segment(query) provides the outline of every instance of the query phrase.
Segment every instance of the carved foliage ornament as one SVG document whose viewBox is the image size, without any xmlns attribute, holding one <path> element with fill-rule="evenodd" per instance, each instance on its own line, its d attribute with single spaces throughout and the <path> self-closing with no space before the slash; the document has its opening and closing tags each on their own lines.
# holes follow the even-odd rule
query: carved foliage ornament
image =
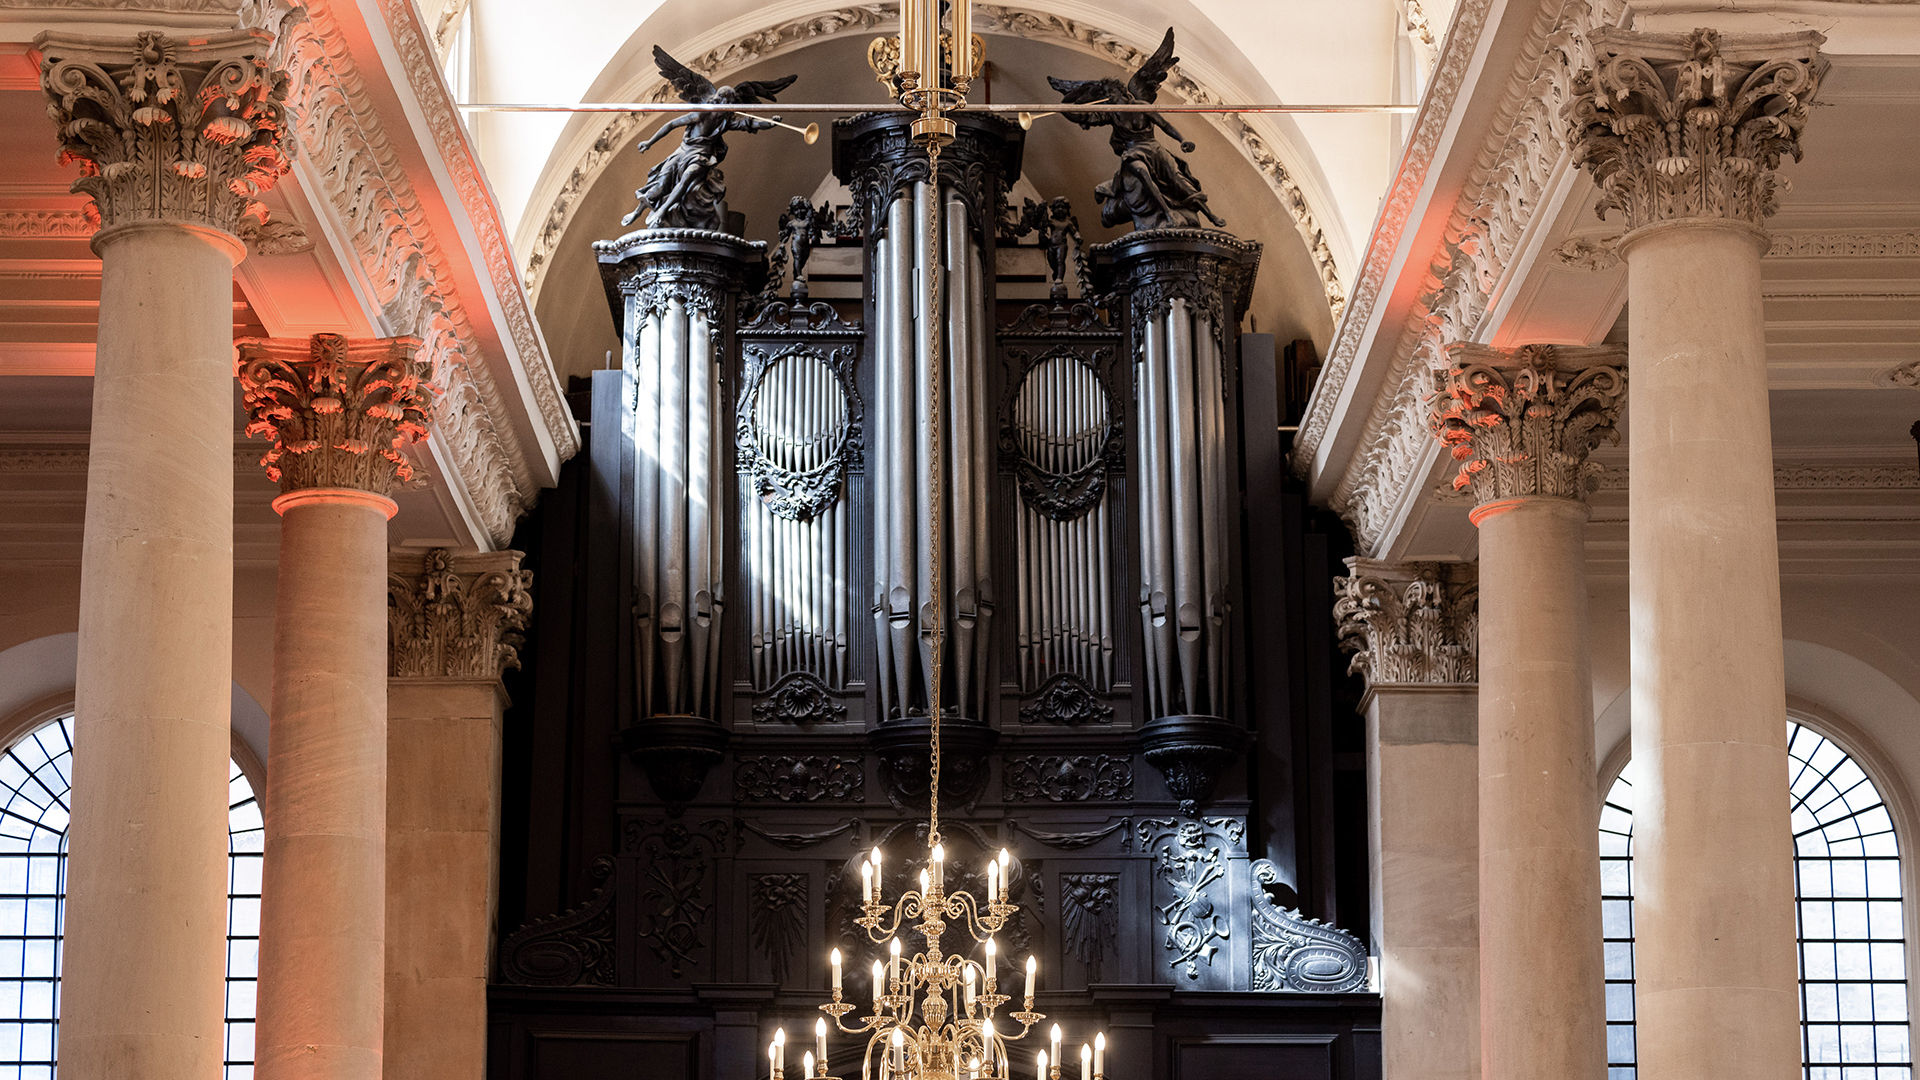
<svg viewBox="0 0 1920 1080">
<path fill-rule="evenodd" d="M 1544 496 L 1580 500 L 1593 488 L 1602 467 L 1587 458 L 1602 441 L 1619 442 L 1615 424 L 1627 390 L 1623 348 L 1561 349 L 1551 346 L 1528 346 L 1510 353 L 1477 346 L 1454 346 L 1451 366 L 1434 373 L 1437 394 L 1429 420 L 1430 430 L 1462 465 L 1452 483 L 1455 490 L 1471 489 L 1477 504 L 1521 496 Z"/>
<path fill-rule="evenodd" d="M 752 875 L 749 880 L 749 932 L 753 946 L 765 956 L 774 982 L 785 985 L 792 973 L 795 956 L 806 943 L 810 893 L 808 875 L 800 873 Z"/>
<path fill-rule="evenodd" d="M 1087 966 L 1087 982 L 1100 982 L 1104 957 L 1110 952 L 1118 953 L 1120 877 L 1117 873 L 1064 873 L 1060 876 L 1062 949 Z"/>
<path fill-rule="evenodd" d="M 862 759 L 858 757 L 780 756 L 740 757 L 734 774 L 734 796 L 736 800 L 776 800 L 784 802 L 845 801 L 864 802 L 864 775 Z"/>
<path fill-rule="evenodd" d="M 251 420 L 245 431 L 250 436 L 263 435 L 274 442 L 259 463 L 284 491 L 331 487 L 352 488 L 385 495 L 395 480 L 411 480 L 414 471 L 399 449 L 426 437 L 434 390 L 428 365 L 415 359 L 421 343 L 415 338 L 352 340 L 336 334 L 315 334 L 310 340 L 246 339 L 237 342 L 236 371 Z"/>
<path fill-rule="evenodd" d="M 1685 34 L 1639 33 L 1609 29 L 1594 33 L 1595 67 L 1579 76 L 1568 114 L 1574 125 L 1574 162 L 1590 170 L 1603 191 L 1595 211 L 1621 210 L 1630 229 L 1664 221 L 1688 218 L 1721 218 L 1761 225 L 1774 211 L 1782 182 L 1775 173 L 1783 156 L 1801 159 L 1800 136 L 1809 116 L 1808 107 L 1828 66 L 1817 50 L 1824 39 L 1817 33 L 1724 37 L 1709 28 Z"/>
<path fill-rule="evenodd" d="M 397 677 L 495 678 L 506 668 L 519 668 L 518 649 L 531 612 L 531 572 L 519 569 L 520 553 L 511 551 L 456 557 L 444 549 L 433 549 L 422 559 L 418 569 L 396 566 L 389 576 L 390 675 Z"/>
<path fill-rule="evenodd" d="M 1472 564 L 1409 563 L 1393 564 L 1357 558 L 1346 560 L 1351 576 L 1334 578 L 1336 597 L 1334 612 L 1342 647 L 1355 653 L 1348 671 L 1364 675 L 1371 685 L 1394 683 L 1468 683 L 1477 681 L 1477 575 Z"/>
<path fill-rule="evenodd" d="M 631 818 L 623 824 L 623 853 L 640 859 L 635 931 L 656 959 L 676 980 L 698 970 L 709 947 L 709 925 L 716 901 L 715 858 L 735 836 L 733 825 L 722 819 L 707 819 L 694 828 L 673 820 Z"/>
<path fill-rule="evenodd" d="M 1060 673 L 1048 680 L 1033 697 L 1021 704 L 1019 714 L 1021 723 L 1039 723 L 1071 726 L 1086 723 L 1111 723 L 1114 711 L 1084 679 L 1070 673 Z"/>
<path fill-rule="evenodd" d="M 256 198 L 290 168 L 282 143 L 288 125 L 286 73 L 269 68 L 272 35 L 243 29 L 184 41 L 151 30 L 137 33 L 131 41 L 42 33 L 34 43 L 42 58 L 41 78 L 62 146 L 60 164 L 79 161 L 83 173 L 71 190 L 93 197 L 90 215 L 105 227 L 137 221 L 188 222 L 237 233 L 244 215 L 264 223 L 268 208 Z"/>
<path fill-rule="evenodd" d="M 1099 801 L 1124 801 L 1133 798 L 1133 777 L 1130 757 L 1102 755 L 1007 757 L 1004 767 L 1003 790 L 1007 801 L 1045 800 L 1054 802 Z"/>
<path fill-rule="evenodd" d="M 775 517 L 805 523 L 826 512 L 839 499 L 845 475 L 857 452 L 860 398 L 855 381 L 853 346 L 844 346 L 825 351 L 806 344 L 796 344 L 774 353 L 750 344 L 743 349 L 745 371 L 736 414 L 737 468 Z"/>
</svg>

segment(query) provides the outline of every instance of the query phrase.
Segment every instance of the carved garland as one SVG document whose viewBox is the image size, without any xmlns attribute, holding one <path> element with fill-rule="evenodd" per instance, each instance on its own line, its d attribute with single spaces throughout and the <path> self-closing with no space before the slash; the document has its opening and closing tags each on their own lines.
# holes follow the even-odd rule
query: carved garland
<svg viewBox="0 0 1920 1080">
<path fill-rule="evenodd" d="M 844 6 L 766 27 L 690 60 L 686 66 L 718 82 L 734 71 L 824 39 L 898 26 L 898 3 L 866 3 Z M 1266 180 L 1304 240 L 1318 272 L 1334 321 L 1339 322 L 1348 301 L 1335 258 L 1305 193 L 1254 121 L 1235 113 L 1208 116 Z M 604 127 L 562 182 L 529 245 L 523 277 L 528 292 L 537 300 L 549 263 L 585 192 L 591 188 L 614 155 L 626 148 L 643 121 L 635 114 L 619 114 Z M 1060 16 L 996 4 L 975 5 L 976 24 L 991 32 L 1032 40 L 1052 41 L 1100 58 L 1129 71 L 1137 69 L 1148 55 L 1111 31 Z M 1194 104 L 1222 104 L 1226 99 L 1176 66 L 1169 74 L 1167 89 Z M 638 100 L 666 102 L 672 90 L 662 82 L 640 90 Z"/>
</svg>

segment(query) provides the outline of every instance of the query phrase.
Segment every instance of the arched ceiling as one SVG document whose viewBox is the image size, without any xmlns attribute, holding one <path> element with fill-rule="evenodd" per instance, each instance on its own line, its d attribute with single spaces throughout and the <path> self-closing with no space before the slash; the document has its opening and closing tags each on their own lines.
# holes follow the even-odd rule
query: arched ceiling
<svg viewBox="0 0 1920 1080">
<path fill-rule="evenodd" d="M 564 228 L 553 239 L 535 308 L 555 364 L 562 376 L 580 375 L 603 365 L 619 344 L 590 243 L 623 234 L 619 219 L 634 207 L 634 191 L 675 142 L 673 135 L 644 156 L 633 151 L 637 128 L 611 152 L 594 182 L 582 189 Z M 1197 144 L 1189 159 L 1230 232 L 1263 243 L 1264 251 L 1249 314 L 1260 331 L 1274 333 L 1280 342 L 1309 337 L 1324 349 L 1334 327 L 1313 259 L 1294 222 L 1276 206 L 1266 178 L 1240 155 L 1228 137 L 1207 125 L 1176 116 L 1176 125 Z M 811 196 L 830 171 L 830 138 L 808 148 L 795 134 L 777 132 L 730 136 L 726 165 L 730 209 L 745 213 L 749 239 L 773 240 L 778 216 L 792 195 Z M 1104 130 L 1085 131 L 1058 116 L 1038 121 L 1026 136 L 1025 178 L 1042 197 L 1069 196 L 1089 244 L 1111 239 L 1125 230 L 1102 228 L 1091 189 L 1111 176 L 1115 161 Z M 1035 40 L 993 38 L 987 48 L 1002 73 L 994 82 L 996 101 L 1035 94 L 1048 73 L 1073 79 L 1111 74 L 1109 63 L 1059 45 Z M 794 94 L 852 69 L 865 73 L 866 38 L 843 34 L 741 70 L 742 79 L 798 73 Z"/>
<path fill-rule="evenodd" d="M 1150 51 L 1169 24 L 1179 34 L 1181 64 L 1168 89 L 1220 101 L 1313 103 L 1390 101 L 1394 90 L 1395 30 L 1402 4 L 1391 0 L 1109 0 L 1096 6 L 1079 0 L 1025 0 L 1012 4 L 978 3 L 976 29 L 1051 42 L 1074 52 L 1124 62 L 1137 50 Z M 749 64 L 840 38 L 864 42 L 897 26 L 897 4 L 877 1 L 830 6 L 829 0 L 637 0 L 573 0 L 564 4 L 529 5 L 512 0 L 473 0 L 473 100 L 496 102 L 606 101 L 651 98 L 661 87 L 648 53 L 656 42 L 696 66 L 733 79 Z M 1324 243 L 1319 259 L 1329 295 L 1339 297 L 1350 280 L 1393 165 L 1392 121 L 1386 116 L 1345 114 L 1191 118 L 1182 130 L 1212 125 L 1240 157 L 1265 176 L 1270 212 L 1292 219 L 1306 237 Z M 639 129 L 630 119 L 600 115 L 478 113 L 468 119 L 530 285 L 539 293 L 546 255 L 566 228 L 582 193 Z M 882 98 L 861 57 L 829 78 L 804 81 L 787 95 L 794 100 L 879 102 Z M 1053 100 L 1038 72 L 1006 70 L 1033 99 Z"/>
</svg>

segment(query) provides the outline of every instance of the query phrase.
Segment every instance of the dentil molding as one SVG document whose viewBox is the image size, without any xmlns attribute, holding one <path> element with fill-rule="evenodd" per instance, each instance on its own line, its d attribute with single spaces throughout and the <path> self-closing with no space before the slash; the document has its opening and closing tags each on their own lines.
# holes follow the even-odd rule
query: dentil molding
<svg viewBox="0 0 1920 1080">
<path fill-rule="evenodd" d="M 1452 684 L 1477 682 L 1477 564 L 1468 563 L 1392 563 L 1364 558 L 1347 558 L 1349 576 L 1334 578 L 1336 600 L 1334 610 L 1341 647 L 1354 653 L 1348 672 L 1363 674 L 1371 687 L 1386 684 Z"/>
<path fill-rule="evenodd" d="M 531 613 L 531 572 L 519 568 L 523 553 L 513 551 L 461 554 L 437 548 L 424 553 L 398 551 L 390 554 L 388 591 L 390 676 L 400 678 L 495 679 L 505 670 L 519 668 L 518 650 Z"/>
<path fill-rule="evenodd" d="M 898 24 L 899 6 L 897 2 L 846 5 L 759 28 L 687 61 L 686 66 L 718 83 L 741 68 L 827 38 L 892 28 Z M 1205 117 L 1238 146 L 1243 155 L 1259 171 L 1287 211 L 1310 251 L 1334 319 L 1339 321 L 1348 301 L 1332 252 L 1307 197 L 1266 137 L 1241 114 L 1218 114 Z M 537 298 L 552 257 L 584 193 L 593 185 L 614 155 L 625 149 L 644 120 L 636 114 L 619 114 L 610 120 L 574 165 L 559 188 L 525 254 L 524 281 L 528 293 Z M 988 32 L 1058 43 L 1133 71 L 1148 55 L 1116 33 L 1080 21 L 1006 5 L 983 3 L 975 5 L 975 27 Z M 1176 65 L 1169 74 L 1169 88 L 1192 104 L 1219 104 L 1227 100 Z M 651 84 L 637 96 L 641 101 L 671 101 L 671 88 L 662 81 Z"/>
</svg>

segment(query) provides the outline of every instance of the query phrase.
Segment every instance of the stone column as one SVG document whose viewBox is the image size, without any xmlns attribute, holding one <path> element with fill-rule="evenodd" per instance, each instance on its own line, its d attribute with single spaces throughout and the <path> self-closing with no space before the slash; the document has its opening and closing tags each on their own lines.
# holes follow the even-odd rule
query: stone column
<svg viewBox="0 0 1920 1080">
<path fill-rule="evenodd" d="M 386 492 L 412 470 L 397 448 L 425 435 L 431 396 L 427 365 L 413 360 L 420 343 L 412 338 L 352 341 L 332 333 L 305 340 L 248 339 L 237 343 L 237 372 L 251 420 L 247 433 L 273 440 L 261 463 L 283 491 L 273 504 L 282 519 L 278 572 L 265 851 L 263 870 L 255 1071 L 260 1080 L 375 1080 L 382 1075 L 382 978 L 384 966 L 386 763 L 386 523 L 398 509 Z"/>
<path fill-rule="evenodd" d="M 1479 727 L 1481 1031 L 1483 1071 L 1488 1080 L 1603 1078 L 1606 1062 L 1596 794 L 1585 556 L 1589 452 L 1601 439 L 1618 438 L 1614 425 L 1625 391 L 1622 349 L 1537 347 L 1509 353 L 1478 346 L 1454 346 L 1451 365 L 1440 374 L 1432 428 L 1463 464 L 1453 486 L 1471 491 L 1477 506 L 1469 516 L 1480 529 L 1481 607 Z"/>
<path fill-rule="evenodd" d="M 223 1057 L 232 568 L 231 280 L 244 249 L 236 234 L 266 214 L 250 196 L 283 173 L 284 77 L 267 65 L 271 37 L 238 31 L 182 41 L 151 33 L 116 39 L 43 34 L 35 42 L 64 161 L 78 161 L 102 268 L 79 621 L 75 777 L 62 958 L 60 1072 L 73 1079 L 218 1077 Z"/>
<path fill-rule="evenodd" d="M 1638 1054 L 1641 1080 L 1787 1080 L 1800 1072 L 1792 849 L 1785 791 L 1785 691 L 1760 268 L 1783 155 L 1800 155 L 1799 137 L 1825 65 L 1817 33 L 1739 37 L 1698 29 L 1689 35 L 1603 31 L 1592 38 L 1598 63 L 1570 105 L 1577 159 L 1602 186 L 1600 209 L 1624 211 L 1623 255 L 1629 265 L 1629 342 L 1635 361 L 1630 454 L 1632 726 L 1636 763 L 1635 863 Z"/>
<path fill-rule="evenodd" d="M 1343 646 L 1355 652 L 1351 670 L 1365 674 L 1370 843 L 1373 904 L 1372 946 L 1381 967 L 1383 1072 L 1387 1080 L 1471 1080 L 1480 1076 L 1476 730 L 1477 575 L 1472 564 L 1390 563 L 1363 558 L 1346 560 L 1351 576 L 1335 579 L 1337 619 Z"/>
<path fill-rule="evenodd" d="M 392 553 L 387 581 L 389 612 L 387 867 L 385 991 L 386 1074 L 416 1080 L 483 1080 L 486 1069 L 486 985 L 491 966 L 497 897 L 502 719 L 506 699 L 499 680 L 503 669 L 519 667 L 517 648 L 531 611 L 530 572 L 519 569 L 520 552 L 457 554 L 438 551 Z"/>
</svg>

